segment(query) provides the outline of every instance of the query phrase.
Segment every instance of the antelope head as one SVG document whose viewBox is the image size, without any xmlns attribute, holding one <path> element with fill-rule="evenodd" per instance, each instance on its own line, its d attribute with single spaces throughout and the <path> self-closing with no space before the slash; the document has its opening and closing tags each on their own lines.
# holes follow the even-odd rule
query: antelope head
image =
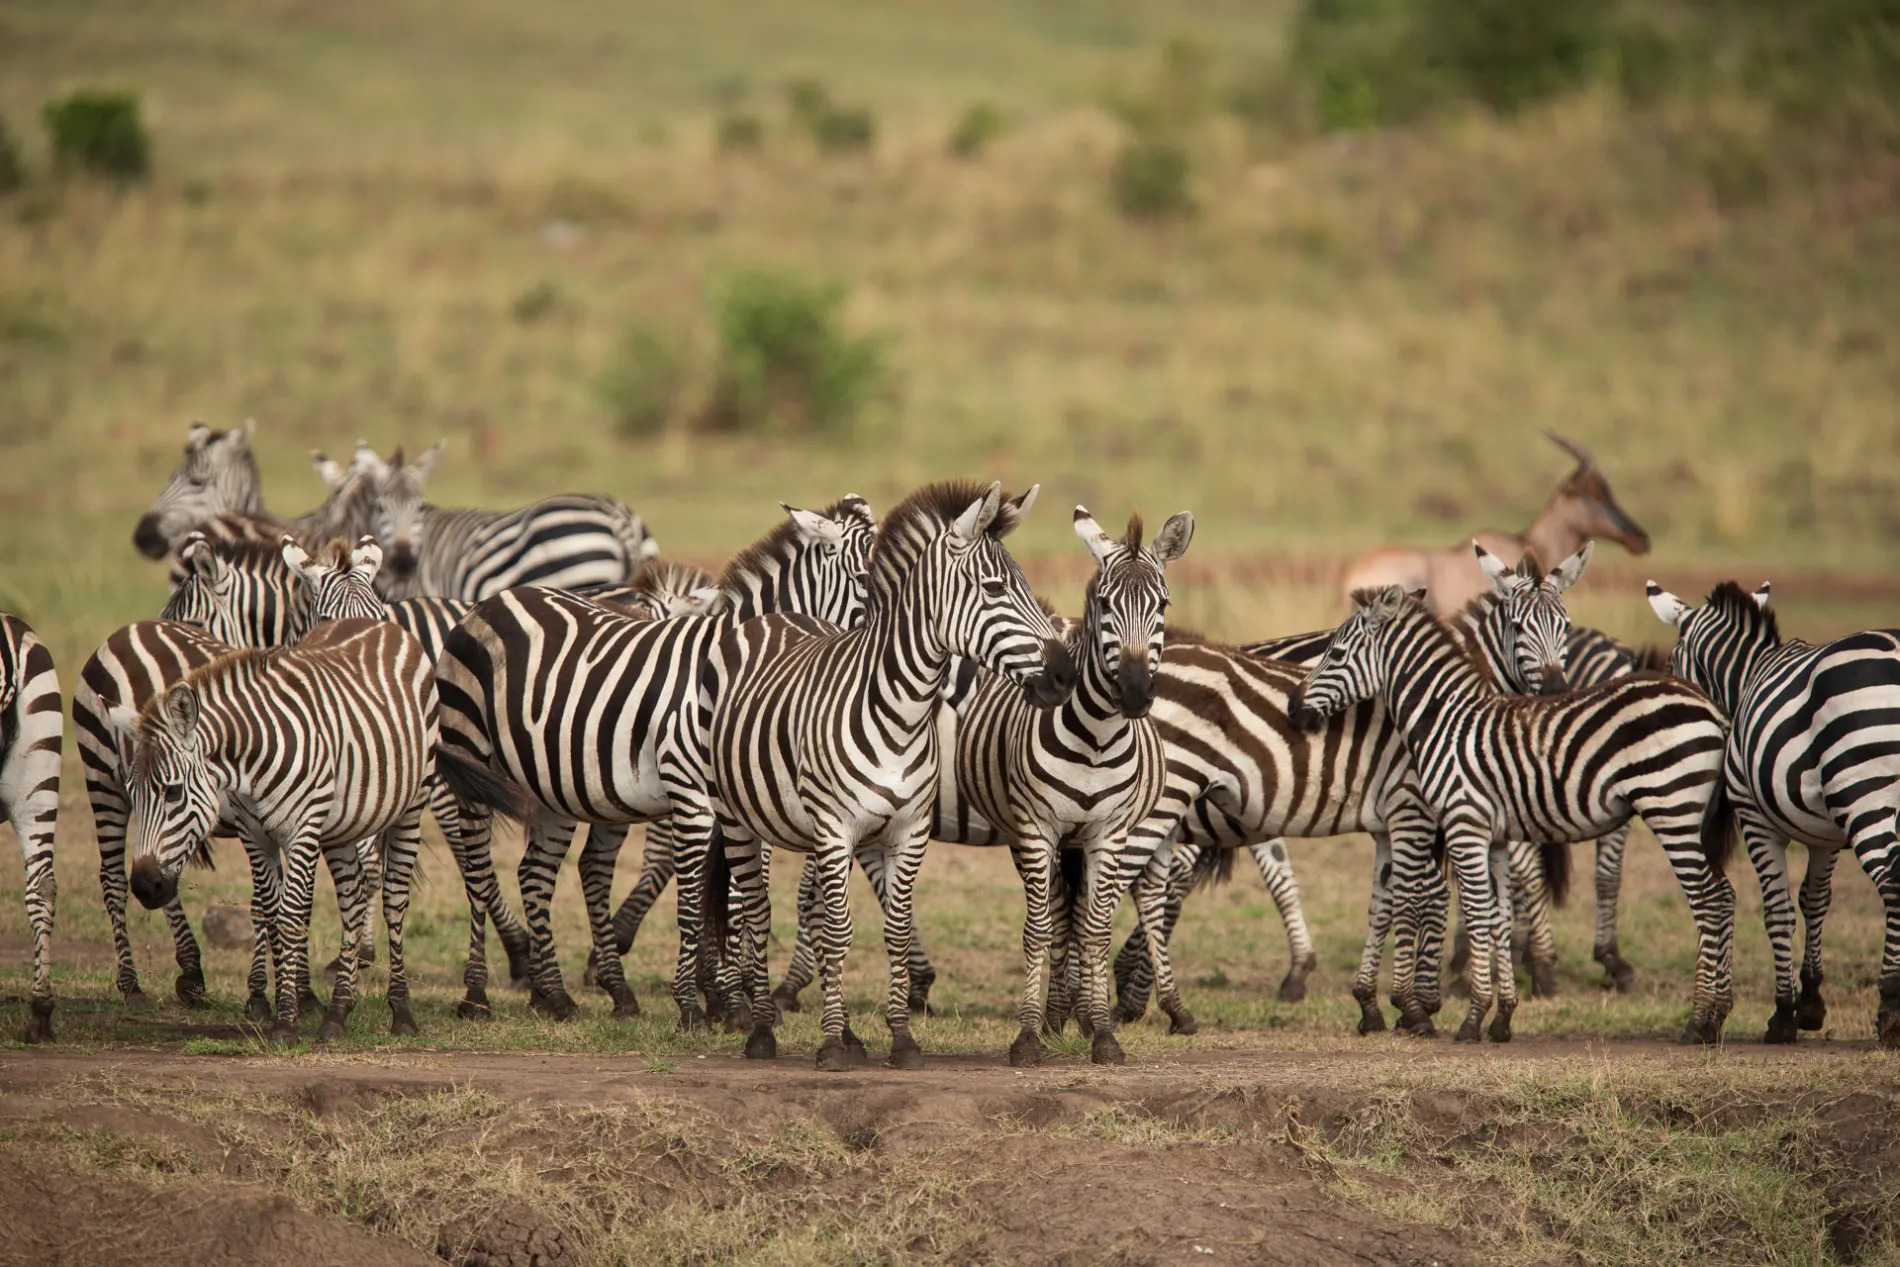
<svg viewBox="0 0 1900 1267">
<path fill-rule="evenodd" d="M 1589 449 L 1582 444 L 1548 430 L 1545 436 L 1577 460 L 1577 466 L 1553 494 L 1546 514 L 1556 512 L 1566 527 L 1585 539 L 1605 539 L 1617 542 L 1636 555 L 1647 554 L 1651 545 L 1649 534 L 1628 515 L 1616 501 L 1606 475 Z"/>
</svg>

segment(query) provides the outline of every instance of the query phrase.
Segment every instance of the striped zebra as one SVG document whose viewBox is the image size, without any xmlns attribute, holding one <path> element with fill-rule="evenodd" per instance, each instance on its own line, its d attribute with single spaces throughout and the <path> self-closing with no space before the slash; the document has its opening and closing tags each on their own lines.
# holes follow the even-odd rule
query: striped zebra
<svg viewBox="0 0 1900 1267">
<path fill-rule="evenodd" d="M 1271 804 L 1276 786 L 1307 780 L 1302 761 L 1323 770 L 1362 745 L 1380 753 L 1390 738 L 1383 714 L 1361 714 L 1356 720 L 1366 728 L 1340 737 L 1344 752 L 1289 753 L 1288 766 L 1211 763 L 1182 770 L 1182 789 L 1171 802 L 1188 808 L 1148 832 L 1153 837 L 1166 825 L 1175 836 L 1165 882 L 1153 866 L 1135 882 L 1138 906 L 1150 885 L 1165 884 L 1159 949 L 1163 958 L 1184 898 L 1194 885 L 1223 872 L 1234 848 L 1247 847 L 1280 910 L 1290 938 L 1290 968 L 1280 987 L 1281 1001 L 1296 1002 L 1305 995 L 1305 978 L 1316 962 L 1285 839 L 1264 839 L 1248 830 L 1249 815 L 1230 809 L 1228 787 L 1243 788 L 1245 801 Z M 1531 556 L 1509 569 L 1474 542 L 1474 552 L 1491 588 L 1455 615 L 1451 622 L 1469 652 L 1502 688 L 1524 694 L 1565 688 L 1568 623 L 1563 596 L 1581 577 L 1593 552 L 1589 544 L 1546 575 Z M 1352 993 L 1361 1006 L 1360 1033 L 1386 1028 L 1377 1001 L 1378 980 L 1392 915 L 1390 835 L 1374 827 L 1375 859 L 1365 942 Z M 1118 1016 L 1128 1022 L 1143 1015 L 1156 973 L 1145 925 L 1132 935 L 1117 958 Z M 1422 878 L 1427 916 L 1417 936 L 1426 997 L 1436 1001 L 1435 967 L 1449 891 L 1435 872 Z M 1238 648 L 1240 654 L 1289 666 L 1306 666 L 1323 656 L 1334 635 L 1326 631 L 1265 640 Z M 1542 887 L 1545 871 L 1534 848 L 1513 849 L 1512 872 Z M 1162 1003 L 1173 1033 L 1193 1033 L 1195 1024 L 1184 1003 L 1163 991 Z M 1191 726 L 1189 718 L 1166 709 L 1161 719 L 1173 760 L 1181 761 L 1169 725 Z M 1252 733 L 1284 722 L 1242 712 L 1233 720 Z M 1565 875 L 1569 854 L 1560 848 L 1548 858 L 1560 886 Z M 1296 810 L 1293 821 L 1324 827 L 1336 820 Z M 1403 771 L 1384 774 L 1395 793 L 1403 786 Z M 1286 831 L 1271 836 L 1328 834 L 1320 831 Z M 1401 824 L 1415 824 L 1414 816 L 1401 812 Z M 1265 827 L 1270 815 L 1253 819 Z"/>
<path fill-rule="evenodd" d="M 139 832 L 139 850 L 132 869 L 132 892 L 150 910 L 173 902 L 184 863 L 202 852 L 228 798 L 243 803 L 283 856 L 284 892 L 274 927 L 277 970 L 274 1040 L 293 1039 L 307 967 L 307 936 L 318 856 L 330 863 L 343 913 L 346 949 L 318 1039 L 342 1037 L 355 1001 L 356 955 L 346 951 L 363 940 L 365 904 L 357 867 L 357 841 L 376 836 L 385 866 L 384 896 L 389 935 L 388 1001 L 394 1035 L 418 1033 L 409 1004 L 402 931 L 423 806 L 423 782 L 433 769 L 462 798 L 505 813 L 522 813 L 517 791 L 485 771 L 438 750 L 437 703 L 429 662 L 419 642 L 388 622 L 348 620 L 322 624 L 293 649 L 237 650 L 193 671 L 137 712 L 118 704 L 110 710 Z"/>
<path fill-rule="evenodd" d="M 9 613 L 0 613 L 0 805 L 16 831 L 24 864 L 24 900 L 33 940 L 33 976 L 24 1041 L 30 1043 L 51 1042 L 54 999 L 51 982 L 51 946 L 57 889 L 54 867 L 55 831 L 59 801 L 64 712 L 57 675 L 50 652 L 25 621 Z"/>
<path fill-rule="evenodd" d="M 650 619 L 663 619 L 677 615 L 714 615 L 723 595 L 716 578 L 691 565 L 655 558 L 641 564 L 629 583 L 617 586 L 589 587 L 575 591 L 596 601 Z"/>
<path fill-rule="evenodd" d="M 847 885 L 853 853 L 880 846 L 885 850 L 884 929 L 890 972 L 886 1011 L 893 1067 L 917 1068 L 923 1058 L 910 1029 L 911 890 L 929 836 L 939 757 L 933 718 L 955 655 L 967 656 L 1019 686 L 1036 707 L 1054 706 L 1075 686 L 1074 663 L 1002 541 L 1032 505 L 1038 489 L 1007 500 L 998 484 L 946 483 L 925 486 L 906 499 L 885 521 L 871 556 L 866 620 L 860 628 L 838 631 L 789 614 L 761 617 L 729 629 L 716 650 L 721 690 L 710 715 L 713 800 L 726 847 L 709 859 L 709 937 L 723 948 L 729 885 L 740 891 L 739 976 L 751 1001 L 747 1057 L 764 1058 L 777 1054 L 763 953 L 770 930 L 767 847 L 816 854 L 824 919 L 816 943 L 824 1000 L 818 1068 L 839 1071 L 863 1057 L 846 1023 L 841 964 L 851 937 Z"/>
<path fill-rule="evenodd" d="M 556 876 L 579 823 L 591 825 L 578 865 L 592 932 L 597 985 L 613 999 L 615 1016 L 635 1016 L 639 1007 L 619 965 L 610 902 L 614 867 L 630 823 L 665 819 L 679 856 L 680 957 L 673 990 L 683 1028 L 704 1028 L 706 1021 L 696 990 L 701 866 L 714 827 L 697 713 L 703 664 L 724 632 L 755 616 L 782 610 L 846 626 L 860 619 L 864 606 L 863 573 L 876 525 L 863 499 L 851 495 L 818 512 L 787 507 L 785 521 L 733 559 L 723 574 L 717 614 L 650 621 L 566 592 L 535 587 L 513 589 L 477 604 L 447 640 L 438 670 L 445 746 L 520 783 L 538 803 L 518 875 L 533 949 L 530 1007 L 565 1020 L 577 1013 L 555 956 L 549 916 Z M 477 830 L 470 846 L 486 854 L 488 840 Z"/>
<path fill-rule="evenodd" d="M 1698 960 L 1693 1007 L 1682 1041 L 1716 1043 L 1732 1000 L 1733 891 L 1720 869 L 1731 836 L 1731 807 L 1720 776 L 1727 720 L 1701 690 L 1673 679 L 1633 679 L 1554 698 L 1500 695 L 1454 633 L 1400 586 L 1356 595 L 1356 611 L 1341 625 L 1324 657 L 1308 670 L 1290 712 L 1310 726 L 1363 700 L 1384 699 L 1413 759 L 1419 784 L 1441 827 L 1472 941 L 1469 1012 L 1456 1038 L 1477 1042 L 1495 993 L 1498 1011 L 1488 1033 L 1495 1042 L 1508 1040 L 1516 993 L 1503 934 L 1509 909 L 1501 910 L 1486 857 L 1501 840 L 1532 839 L 1557 843 L 1598 838 L 1640 816 L 1662 844 L 1698 925 Z M 1409 881 L 1432 866 L 1423 854 L 1394 859 L 1402 926 L 1418 917 Z M 1408 1016 L 1421 1014 L 1408 986 L 1412 963 L 1399 955 L 1393 988 Z"/>
<path fill-rule="evenodd" d="M 1766 583 L 1751 595 L 1730 581 L 1718 586 L 1698 609 L 1649 582 L 1648 598 L 1658 617 L 1678 630 L 1670 664 L 1676 673 L 1704 688 L 1734 719 L 1724 767 L 1725 781 L 1763 892 L 1764 918 L 1775 957 L 1775 1009 L 1763 1041 L 1791 1044 L 1800 1029 L 1820 1030 L 1826 1017 L 1820 944 L 1835 862 L 1842 847 L 1851 848 L 1884 902 L 1885 934 L 1879 978 L 1878 1042 L 1885 1048 L 1900 1047 L 1900 848 L 1896 844 L 1896 813 L 1900 811 L 1900 630 L 1864 631 L 1818 645 L 1781 637 Z M 1811 852 L 1799 900 L 1807 936 L 1797 993 L 1792 945 L 1794 916 L 1785 851 L 1789 837 L 1804 842 Z"/>
<path fill-rule="evenodd" d="M 513 511 L 445 510 L 425 504 L 423 487 L 437 464 L 445 443 L 439 442 L 409 464 L 399 448 L 377 479 L 371 532 L 388 550 L 381 590 L 390 601 L 427 593 L 478 601 L 519 586 L 538 585 L 558 588 L 629 583 L 642 562 L 657 556 L 659 548 L 640 518 L 615 498 L 589 494 L 557 495 Z"/>
</svg>

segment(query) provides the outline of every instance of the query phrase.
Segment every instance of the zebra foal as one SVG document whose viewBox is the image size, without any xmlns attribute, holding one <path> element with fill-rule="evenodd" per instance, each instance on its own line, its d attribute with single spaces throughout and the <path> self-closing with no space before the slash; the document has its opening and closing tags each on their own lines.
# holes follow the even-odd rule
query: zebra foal
<svg viewBox="0 0 1900 1267">
<path fill-rule="evenodd" d="M 1800 1029 L 1820 1030 L 1826 1018 L 1820 943 L 1835 862 L 1842 847 L 1851 848 L 1883 900 L 1885 931 L 1879 981 L 1878 1041 L 1883 1048 L 1900 1047 L 1900 848 L 1896 836 L 1896 813 L 1900 811 L 1900 630 L 1864 631 L 1819 646 L 1781 636 L 1765 584 L 1749 596 L 1731 581 L 1718 586 L 1698 609 L 1651 583 L 1647 593 L 1654 612 L 1678 631 L 1670 665 L 1676 673 L 1706 689 L 1734 720 L 1724 764 L 1725 781 L 1763 892 L 1764 917 L 1775 958 L 1776 1006 L 1763 1041 L 1791 1044 Z M 1806 924 L 1806 941 L 1797 996 L 1792 947 L 1794 916 L 1784 843 L 1791 837 L 1809 845 L 1809 862 L 1799 901 Z"/>
<path fill-rule="evenodd" d="M 1355 595 L 1356 611 L 1339 627 L 1324 657 L 1309 669 L 1289 712 L 1311 726 L 1359 701 L 1382 698 L 1401 731 L 1424 796 L 1443 832 L 1472 941 L 1469 1012 L 1456 1038 L 1477 1042 L 1493 998 L 1493 971 L 1498 970 L 1493 1040 L 1508 1041 L 1515 996 L 1501 911 L 1486 858 L 1497 842 L 1525 838 L 1558 843 L 1599 838 L 1640 815 L 1664 848 L 1698 926 L 1698 960 L 1692 1014 L 1682 1041 L 1716 1043 L 1732 1001 L 1733 891 L 1720 869 L 1731 832 L 1730 804 L 1720 777 L 1728 722 L 1702 691 L 1674 679 L 1633 679 L 1559 697 L 1500 696 L 1452 632 L 1400 586 Z M 1393 985 L 1409 1018 L 1418 1008 L 1401 961 Z M 1416 920 L 1417 901 L 1405 901 L 1399 919 Z"/>
</svg>

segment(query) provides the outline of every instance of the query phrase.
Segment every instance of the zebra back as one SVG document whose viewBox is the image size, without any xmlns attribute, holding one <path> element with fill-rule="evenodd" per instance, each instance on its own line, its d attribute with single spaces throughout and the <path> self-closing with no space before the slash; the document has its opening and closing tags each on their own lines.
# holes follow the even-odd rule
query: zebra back
<svg viewBox="0 0 1900 1267">
<path fill-rule="evenodd" d="M 420 596 L 387 604 L 385 608 L 388 618 L 421 641 L 432 662 L 440 660 L 448 636 L 476 604 L 467 601 L 433 596 Z"/>
<path fill-rule="evenodd" d="M 309 624 L 308 594 L 284 558 L 280 544 L 255 540 L 213 540 L 194 530 L 180 549 L 179 558 L 187 572 L 161 611 L 160 619 L 200 628 L 217 641 L 233 647 L 262 647 L 287 645 L 300 637 Z"/>
</svg>

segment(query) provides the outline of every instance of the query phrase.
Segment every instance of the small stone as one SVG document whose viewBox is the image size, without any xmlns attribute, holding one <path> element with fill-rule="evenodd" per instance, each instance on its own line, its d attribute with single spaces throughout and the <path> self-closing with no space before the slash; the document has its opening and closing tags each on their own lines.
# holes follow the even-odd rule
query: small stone
<svg viewBox="0 0 1900 1267">
<path fill-rule="evenodd" d="M 241 908 L 223 905 L 209 907 L 203 919 L 203 929 L 206 940 L 215 948 L 227 950 L 251 950 L 254 944 L 254 926 L 249 912 Z"/>
</svg>

